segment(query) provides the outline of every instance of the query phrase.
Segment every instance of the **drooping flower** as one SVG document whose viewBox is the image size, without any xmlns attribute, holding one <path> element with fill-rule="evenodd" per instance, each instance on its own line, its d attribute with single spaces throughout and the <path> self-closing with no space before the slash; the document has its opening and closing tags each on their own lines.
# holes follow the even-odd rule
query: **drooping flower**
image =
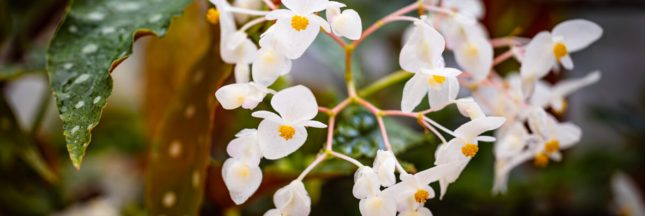
<svg viewBox="0 0 645 216">
<path fill-rule="evenodd" d="M 474 119 L 485 117 L 484 113 L 480 107 L 472 97 L 467 97 L 469 98 L 462 98 L 455 101 L 455 102 L 460 113 L 464 116 L 469 118 Z"/>
<path fill-rule="evenodd" d="M 538 81 L 536 84 L 535 90 L 533 94 L 530 99 L 530 104 L 537 107 L 546 108 L 551 107 L 554 111 L 558 113 L 562 113 L 566 110 L 567 106 L 566 102 L 565 97 L 577 90 L 592 84 L 598 81 L 601 76 L 600 72 L 595 71 L 582 78 L 576 79 L 565 80 L 559 82 L 553 86 L 550 85 L 545 82 Z"/>
<path fill-rule="evenodd" d="M 395 183 L 396 179 L 394 173 L 397 161 L 393 153 L 394 152 L 381 150 L 379 149 L 375 158 L 373 165 L 379 181 L 382 186 L 387 187 Z"/>
<path fill-rule="evenodd" d="M 287 215 L 300 216 L 304 216 L 309 215 L 311 208 L 311 200 L 302 182 L 298 180 L 292 182 L 288 185 L 280 189 L 274 194 L 273 199 L 276 209 L 272 209 L 268 211 L 263 215 L 267 216 L 280 216 Z"/>
<path fill-rule="evenodd" d="M 266 111 L 257 111 L 252 114 L 254 117 L 263 118 L 258 128 L 259 144 L 262 155 L 266 158 L 272 160 L 278 159 L 286 156 L 292 153 L 302 146 L 307 138 L 307 132 L 305 127 L 325 128 L 327 126 L 320 122 L 311 120 L 318 114 L 318 106 L 315 98 L 312 92 L 307 88 L 301 85 L 297 85 L 280 91 L 274 95 L 271 101 L 271 105 L 278 114 Z"/>
<path fill-rule="evenodd" d="M 245 77 L 237 74 L 247 72 L 248 74 L 248 69 L 249 65 L 253 60 L 257 51 L 256 45 L 247 37 L 246 33 L 238 31 L 235 22 L 233 13 L 230 11 L 231 5 L 225 0 L 210 0 L 218 8 L 219 16 L 221 45 L 220 48 L 220 54 L 223 61 L 230 64 L 236 64 L 236 77 Z M 246 80 L 237 80 L 241 83 Z"/>
<path fill-rule="evenodd" d="M 230 142 L 227 147 L 227 152 L 231 157 L 224 162 L 222 169 L 222 177 L 233 201 L 238 205 L 244 203 L 258 188 L 262 179 L 262 172 L 259 166 L 259 164 L 261 157 L 258 144 L 257 131 L 254 129 L 245 129 L 236 134 L 236 138 Z"/>
<path fill-rule="evenodd" d="M 380 183 L 377 175 L 374 170 L 370 167 L 365 166 L 358 169 L 355 174 L 354 179 L 355 181 L 353 189 L 353 195 L 360 200 L 359 209 L 362 215 L 379 216 L 392 216 L 396 214 L 396 204 L 393 198 L 384 193 L 380 189 Z"/>
<path fill-rule="evenodd" d="M 571 70 L 574 66 L 573 62 L 569 54 L 583 49 L 601 37 L 603 31 L 601 27 L 594 23 L 586 20 L 577 19 L 563 22 L 559 24 L 554 28 L 552 33 L 545 31 L 536 35 L 527 46 L 520 70 L 522 76 L 524 93 L 527 97 L 532 93 L 535 82 L 546 75 L 551 69 L 559 63 L 566 69 Z"/>
<path fill-rule="evenodd" d="M 358 40 L 362 33 L 362 24 L 360 16 L 355 10 L 351 9 L 343 10 L 341 14 L 340 8 L 344 7 L 347 5 L 334 1 L 330 1 L 327 7 L 326 12 L 326 16 L 328 21 L 334 34 L 345 37 L 352 40 Z"/>
<path fill-rule="evenodd" d="M 220 103 L 224 109 L 230 110 L 235 109 L 239 107 L 250 110 L 255 108 L 262 101 L 266 95 L 270 93 L 274 93 L 274 91 L 270 89 L 263 85 L 252 82 L 246 83 L 236 83 L 227 85 L 222 87 L 216 91 L 215 95 L 217 99 Z"/>
<path fill-rule="evenodd" d="M 470 160 L 472 158 L 479 152 L 478 141 L 495 141 L 487 137 L 480 137 L 481 134 L 487 131 L 497 129 L 505 122 L 505 118 L 501 117 L 480 117 L 472 120 L 462 125 L 454 131 L 455 137 L 446 144 L 443 144 L 439 146 L 435 153 L 435 165 L 450 164 L 455 164 L 454 169 L 449 170 L 441 176 L 439 180 L 442 198 L 447 189 L 448 185 L 456 180 Z"/>
<path fill-rule="evenodd" d="M 493 193 L 505 193 L 507 186 L 508 177 L 512 169 L 517 166 L 532 158 L 535 151 L 529 143 L 533 140 L 532 137 L 521 122 L 514 122 L 508 126 L 502 127 L 497 134 L 498 139 L 494 146 L 495 162 L 495 177 L 493 189 Z"/>
<path fill-rule="evenodd" d="M 274 32 L 275 27 L 271 27 L 263 34 L 259 42 L 261 47 L 252 63 L 252 76 L 254 81 L 269 86 L 275 82 L 278 78 L 278 77 L 286 74 L 290 72 L 293 63 L 283 54 L 278 51 L 279 42 Z"/>
<path fill-rule="evenodd" d="M 429 184 L 438 180 L 448 171 L 454 169 L 454 164 L 443 164 L 424 170 L 413 175 L 405 173 L 400 175 L 401 182 L 398 183 L 389 187 L 383 191 L 386 194 L 393 197 L 396 201 L 397 205 L 398 212 L 415 211 L 420 208 L 422 208 L 427 200 L 435 197 L 435 192 L 429 185 Z"/>
<path fill-rule="evenodd" d="M 313 42 L 322 27 L 325 31 L 330 32 L 330 28 L 329 23 L 314 13 L 324 10 L 328 6 L 329 0 L 283 0 L 282 3 L 288 9 L 281 9 L 275 10 L 266 15 L 267 20 L 277 20 L 274 31 L 275 35 L 279 41 L 279 51 L 287 57 L 291 59 L 298 59 Z"/>
</svg>

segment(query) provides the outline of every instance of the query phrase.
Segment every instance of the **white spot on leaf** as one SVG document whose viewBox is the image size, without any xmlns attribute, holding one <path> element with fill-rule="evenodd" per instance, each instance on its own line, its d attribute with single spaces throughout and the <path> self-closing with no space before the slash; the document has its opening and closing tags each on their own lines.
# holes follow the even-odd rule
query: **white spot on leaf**
<svg viewBox="0 0 645 216">
<path fill-rule="evenodd" d="M 140 5 L 138 3 L 134 2 L 124 2 L 126 3 L 115 4 L 114 7 L 116 10 L 121 11 L 134 11 L 140 9 Z"/>
<path fill-rule="evenodd" d="M 176 158 L 181 154 L 182 148 L 182 143 L 177 140 L 173 140 L 175 141 L 172 141 L 168 148 L 168 153 L 172 158 Z"/>
<path fill-rule="evenodd" d="M 105 14 L 101 13 L 102 12 L 98 12 L 94 11 L 96 12 L 92 12 L 87 15 L 87 19 L 94 21 L 100 21 L 104 19 L 105 18 Z"/>
<path fill-rule="evenodd" d="M 79 76 L 74 80 L 74 82 L 72 83 L 76 84 L 84 82 L 89 79 L 91 75 L 87 74 L 83 74 Z"/>
<path fill-rule="evenodd" d="M 195 107 L 192 105 L 188 105 L 186 108 L 184 113 L 186 118 L 190 118 L 194 116 L 195 112 Z"/>
<path fill-rule="evenodd" d="M 68 30 L 73 33 L 76 33 L 78 30 L 76 26 L 73 25 L 69 27 Z"/>
<path fill-rule="evenodd" d="M 200 180 L 200 176 L 199 172 L 195 170 L 194 172 L 193 170 L 192 179 L 192 185 L 196 188 L 200 187 L 199 186 Z"/>
<path fill-rule="evenodd" d="M 115 28 L 110 26 L 106 27 L 103 27 L 101 30 L 102 33 L 105 34 L 109 34 L 115 32 Z"/>
<path fill-rule="evenodd" d="M 75 127 L 71 129 L 71 133 L 73 133 L 77 132 L 80 128 L 79 126 L 75 126 Z"/>
<path fill-rule="evenodd" d="M 85 105 L 84 101 L 78 101 L 80 102 L 76 103 L 75 108 L 79 109 L 80 108 L 84 106 Z"/>
<path fill-rule="evenodd" d="M 99 101 L 103 98 L 100 96 L 98 96 L 93 99 L 93 104 L 97 104 L 99 102 L 101 102 Z"/>
<path fill-rule="evenodd" d="M 98 47 L 96 44 L 89 44 L 85 45 L 82 49 L 82 52 L 86 54 L 93 53 L 97 51 Z"/>
<path fill-rule="evenodd" d="M 162 204 L 167 208 L 173 207 L 176 201 L 176 195 L 172 192 L 166 192 L 163 196 L 162 200 Z"/>
<path fill-rule="evenodd" d="M 149 20 L 151 22 L 156 22 L 160 20 L 161 20 L 162 16 L 161 14 L 157 14 L 152 16 L 151 16 Z"/>
<path fill-rule="evenodd" d="M 63 66 L 64 69 L 67 70 L 71 69 L 73 66 L 73 64 L 71 63 L 65 63 Z"/>
</svg>

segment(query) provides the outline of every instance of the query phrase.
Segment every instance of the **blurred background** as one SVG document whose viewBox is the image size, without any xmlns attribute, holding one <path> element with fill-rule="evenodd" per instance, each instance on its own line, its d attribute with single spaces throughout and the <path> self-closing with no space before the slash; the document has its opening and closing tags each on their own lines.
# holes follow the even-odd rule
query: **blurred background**
<svg viewBox="0 0 645 216">
<path fill-rule="evenodd" d="M 232 68 L 221 63 L 217 52 L 218 27 L 205 21 L 206 1 L 198 1 L 187 8 L 183 17 L 174 19 L 166 37 L 145 36 L 136 41 L 133 54 L 113 71 L 114 87 L 99 124 L 93 131 L 92 141 L 81 170 L 75 170 L 69 159 L 60 121 L 45 67 L 45 50 L 63 16 L 67 0 L 1 0 L 0 9 L 0 215 L 146 215 L 156 213 L 158 204 L 181 202 L 185 196 L 198 200 L 185 208 L 194 208 L 199 215 L 261 215 L 272 206 L 272 193 L 295 178 L 313 159 L 324 141 L 323 130 L 310 129 L 310 138 L 300 151 L 278 161 L 263 161 L 264 178 L 260 190 L 241 207 L 233 204 L 221 179 L 221 162 L 226 159 L 225 147 L 239 129 L 256 127 L 259 121 L 250 117 L 250 111 L 217 109 L 196 112 L 181 105 L 213 100 L 213 90 L 224 82 L 231 82 L 233 78 L 225 78 Z M 434 199 L 425 204 L 436 215 L 623 215 L 628 212 L 622 205 L 625 196 L 641 195 L 645 184 L 645 80 L 643 55 L 645 48 L 645 0 L 484 0 L 486 15 L 483 20 L 492 38 L 508 36 L 530 37 L 567 19 L 580 18 L 591 20 L 604 28 L 604 36 L 586 50 L 572 55 L 576 66 L 575 70 L 547 76 L 549 81 L 582 76 L 594 70 L 600 70 L 603 77 L 599 82 L 576 93 L 569 98 L 569 110 L 559 118 L 579 124 L 583 130 L 582 142 L 565 152 L 564 160 L 544 168 L 536 168 L 529 162 L 515 169 L 511 174 L 508 192 L 502 195 L 492 195 L 494 159 L 491 144 L 480 145 L 480 151 L 442 200 Z M 322 33 L 302 59 L 295 61 L 291 76 L 281 79 L 274 87 L 278 89 L 295 84 L 304 84 L 313 89 L 321 106 L 332 106 L 345 97 L 342 50 Z M 305 183 L 312 200 L 312 215 L 358 215 L 358 201 L 351 194 L 354 166 L 343 161 L 329 160 L 314 171 Z M 408 26 L 397 23 L 382 28 L 357 49 L 354 68 L 359 88 L 399 69 L 398 60 L 402 33 Z M 374 118 L 367 111 L 357 107 L 351 107 L 339 116 L 334 148 L 370 164 L 381 141 Z M 408 168 L 421 170 L 432 166 L 438 140 L 421 130 L 414 121 L 388 118 L 386 123 L 396 150 Z M 383 16 L 414 1 L 347 0 L 342 2 L 361 13 L 364 29 Z M 173 141 L 167 138 L 176 133 L 183 137 L 197 137 L 197 141 L 169 151 L 179 152 L 180 160 L 152 160 L 156 151 L 172 146 Z M 402 86 L 402 82 L 389 89 L 367 98 L 382 108 L 398 109 Z M 453 106 L 429 116 L 453 129 L 464 120 Z M 195 156 L 204 151 L 211 159 L 205 172 L 185 171 L 194 166 L 188 158 Z M 517 72 L 519 64 L 513 60 L 494 68 L 502 74 Z M 204 77 L 218 76 L 207 86 L 189 84 Z M 174 116 L 193 115 L 206 121 L 183 122 Z M 167 187 L 178 188 L 177 196 L 157 193 Z M 183 130 L 187 125 L 191 128 L 208 128 L 206 134 Z M 447 64 L 455 64 L 448 52 Z M 271 109 L 265 103 L 256 109 Z M 192 184 L 199 190 L 180 186 Z M 468 95 L 468 90 L 462 89 L 462 95 Z"/>
</svg>

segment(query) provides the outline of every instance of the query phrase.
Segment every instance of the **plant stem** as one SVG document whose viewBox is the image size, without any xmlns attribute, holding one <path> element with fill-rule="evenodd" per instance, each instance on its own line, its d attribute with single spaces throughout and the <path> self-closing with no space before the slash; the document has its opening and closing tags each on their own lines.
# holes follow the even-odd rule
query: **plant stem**
<svg viewBox="0 0 645 216">
<path fill-rule="evenodd" d="M 361 97 L 368 97 L 373 94 L 383 89 L 392 85 L 397 84 L 401 82 L 410 78 L 410 77 L 414 74 L 406 71 L 400 70 L 378 80 L 369 86 L 359 91 L 358 94 Z"/>
</svg>

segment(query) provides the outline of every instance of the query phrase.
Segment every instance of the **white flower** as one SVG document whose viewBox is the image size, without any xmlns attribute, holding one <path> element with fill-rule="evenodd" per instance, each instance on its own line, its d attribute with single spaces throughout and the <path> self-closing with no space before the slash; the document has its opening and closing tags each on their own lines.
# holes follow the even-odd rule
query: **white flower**
<svg viewBox="0 0 645 216">
<path fill-rule="evenodd" d="M 528 124 L 532 132 L 540 138 L 541 140 L 539 147 L 537 149 L 535 164 L 539 166 L 545 166 L 548 162 L 548 158 L 551 158 L 556 161 L 561 160 L 561 155 L 559 150 L 569 148 L 575 144 L 580 140 L 582 133 L 581 129 L 576 125 L 572 123 L 560 123 L 552 116 L 548 114 L 541 108 L 534 107 L 529 114 Z"/>
<path fill-rule="evenodd" d="M 228 8 L 232 8 L 226 0 L 211 0 L 212 3 L 215 4 L 219 11 L 219 18 L 221 39 L 220 54 L 224 62 L 231 64 L 242 64 L 248 66 L 253 60 L 257 51 L 256 45 L 247 37 L 246 33 L 237 31 L 234 18 L 232 13 Z"/>
<path fill-rule="evenodd" d="M 565 97 L 577 90 L 592 84 L 598 81 L 601 76 L 600 72 L 595 71 L 582 78 L 566 80 L 559 82 L 555 85 L 551 86 L 545 82 L 538 81 L 535 87 L 535 90 L 533 94 L 530 99 L 530 104 L 533 106 L 545 108 L 551 107 L 555 111 L 558 113 L 562 113 L 566 110 L 567 106 L 565 99 Z"/>
<path fill-rule="evenodd" d="M 445 47 L 445 42 L 442 36 L 423 20 L 415 22 L 416 28 L 402 49 L 399 59 L 401 67 L 405 70 L 416 74 L 408 81 L 404 87 L 401 105 L 401 110 L 405 112 L 411 112 L 421 101 L 427 93 L 430 105 L 433 110 L 438 110 L 453 102 L 456 98 L 459 91 L 459 84 L 457 77 L 461 72 L 456 69 L 444 67 L 444 63 L 441 55 Z"/>
<path fill-rule="evenodd" d="M 467 17 L 475 18 L 479 19 L 483 17 L 485 11 L 481 0 L 442 0 L 442 7 L 453 11 Z"/>
<path fill-rule="evenodd" d="M 284 215 L 303 216 L 309 215 L 310 211 L 311 204 L 311 200 L 305 188 L 303 183 L 300 181 L 293 181 L 288 185 L 280 189 L 274 194 L 273 199 L 276 209 L 271 209 L 263 215 L 268 216 L 280 216 Z"/>
<path fill-rule="evenodd" d="M 329 0 L 283 0 L 282 2 L 287 9 L 281 9 L 275 10 L 266 15 L 267 20 L 277 20 L 275 32 L 276 36 L 280 42 L 279 51 L 289 58 L 294 59 L 299 58 L 312 43 L 318 34 L 321 27 L 328 32 L 330 31 L 329 23 L 314 13 L 325 9 L 328 4 Z"/>
<path fill-rule="evenodd" d="M 453 42 L 450 43 L 454 52 L 457 63 L 466 71 L 471 74 L 475 82 L 479 82 L 487 77 L 492 67 L 493 59 L 493 48 L 485 31 L 477 29 L 483 29 L 479 23 L 469 24 L 458 23 L 457 25 L 460 30 L 455 34 L 462 34 L 461 37 L 454 37 Z"/>
<path fill-rule="evenodd" d="M 254 81 L 269 86 L 274 83 L 277 78 L 290 72 L 292 65 L 291 60 L 277 50 L 279 42 L 274 32 L 275 27 L 271 27 L 263 34 L 259 42 L 261 47 L 252 63 L 252 75 Z"/>
<path fill-rule="evenodd" d="M 446 164 L 444 165 L 439 165 L 429 169 L 420 172 L 413 175 L 409 174 L 401 174 L 400 178 L 401 182 L 389 187 L 383 191 L 386 195 L 394 197 L 396 201 L 398 211 L 403 212 L 410 210 L 415 210 L 423 206 L 427 200 L 433 198 L 435 195 L 434 191 L 429 185 L 429 184 L 438 180 L 447 172 L 452 169 L 454 169 L 454 165 L 450 164 Z"/>
<path fill-rule="evenodd" d="M 601 27 L 594 23 L 586 20 L 577 19 L 568 21 L 561 23 L 554 28 L 552 33 L 545 31 L 537 34 L 527 46 L 520 70 L 523 80 L 524 96 L 528 96 L 532 93 L 534 82 L 543 77 L 555 66 L 559 63 L 566 69 L 570 70 L 574 67 L 573 62 L 569 54 L 585 48 L 601 37 L 603 31 Z"/>
<path fill-rule="evenodd" d="M 237 205 L 244 203 L 258 188 L 262 179 L 262 173 L 259 164 L 262 156 L 259 150 L 257 132 L 255 129 L 244 129 L 236 134 L 236 138 L 229 143 L 227 147 L 227 152 L 231 157 L 224 162 L 222 169 L 222 175 L 224 182 L 228 189 L 232 199 Z"/>
<path fill-rule="evenodd" d="M 397 161 L 393 153 L 394 152 L 381 150 L 379 149 L 375 158 L 373 165 L 379 181 L 382 186 L 387 187 L 395 183 L 396 181 L 394 173 Z"/>
<path fill-rule="evenodd" d="M 462 98 L 455 101 L 455 102 L 460 113 L 464 116 L 473 119 L 481 118 L 486 116 L 480 107 L 471 96 L 467 98 Z"/>
<path fill-rule="evenodd" d="M 645 209 L 644 202 L 639 189 L 636 183 L 628 176 L 621 172 L 617 172 L 619 173 L 614 174 L 611 180 L 611 187 L 614 197 L 615 204 L 617 205 L 618 209 L 617 215 L 645 215 Z"/>
<path fill-rule="evenodd" d="M 320 122 L 311 120 L 318 114 L 318 106 L 315 98 L 312 92 L 304 86 L 299 85 L 282 90 L 274 95 L 271 101 L 272 108 L 277 111 L 279 115 L 266 111 L 257 111 L 252 114 L 254 117 L 263 118 L 258 128 L 259 144 L 262 154 L 265 158 L 273 160 L 284 157 L 295 151 L 303 145 L 307 138 L 307 132 L 305 127 L 325 128 L 327 126 Z"/>
<path fill-rule="evenodd" d="M 239 107 L 246 109 L 254 109 L 263 99 L 266 95 L 270 93 L 274 93 L 274 90 L 269 89 L 265 86 L 257 84 L 253 82 L 247 83 L 236 83 L 227 85 L 222 87 L 216 91 L 215 95 L 218 101 L 219 101 L 223 108 L 228 110 L 235 109 Z"/>
<path fill-rule="evenodd" d="M 358 40 L 362 33 L 362 24 L 361 19 L 359 15 L 356 11 L 352 9 L 348 9 L 341 12 L 340 8 L 344 7 L 347 5 L 334 1 L 330 1 L 328 7 L 327 5 L 326 14 L 327 20 L 330 22 L 331 28 L 334 34 L 345 37 L 352 40 Z"/>
<path fill-rule="evenodd" d="M 396 214 L 396 204 L 393 198 L 384 193 L 380 189 L 380 185 L 379 180 L 374 170 L 370 167 L 365 166 L 358 169 L 354 175 L 355 183 L 353 189 L 353 194 L 356 198 L 361 199 L 359 205 L 359 209 L 362 215 L 379 216 L 381 215 L 386 216 L 392 216 Z"/>
<path fill-rule="evenodd" d="M 478 140 L 485 141 L 491 141 L 495 140 L 487 137 L 480 137 L 479 135 L 487 131 L 497 129 L 505 122 L 505 118 L 501 117 L 484 117 L 475 119 L 462 125 L 454 131 L 455 137 L 446 144 L 443 144 L 439 146 L 435 153 L 435 165 L 450 164 L 455 164 L 454 168 L 445 173 L 444 174 L 439 181 L 441 189 L 441 196 L 442 198 L 447 189 L 448 185 L 456 180 L 472 157 L 474 157 L 478 151 Z"/>
<path fill-rule="evenodd" d="M 495 163 L 495 179 L 493 189 L 493 193 L 501 193 L 506 192 L 508 176 L 512 169 L 530 159 L 534 156 L 534 150 L 530 149 L 528 144 L 532 139 L 522 122 L 515 122 L 514 123 L 499 130 L 497 134 L 498 140 L 495 144 L 494 151 L 496 160 Z"/>
<path fill-rule="evenodd" d="M 419 208 L 412 210 L 407 210 L 402 212 L 397 215 L 399 216 L 431 216 L 433 215 L 429 209 L 425 207 L 419 207 Z"/>
</svg>

